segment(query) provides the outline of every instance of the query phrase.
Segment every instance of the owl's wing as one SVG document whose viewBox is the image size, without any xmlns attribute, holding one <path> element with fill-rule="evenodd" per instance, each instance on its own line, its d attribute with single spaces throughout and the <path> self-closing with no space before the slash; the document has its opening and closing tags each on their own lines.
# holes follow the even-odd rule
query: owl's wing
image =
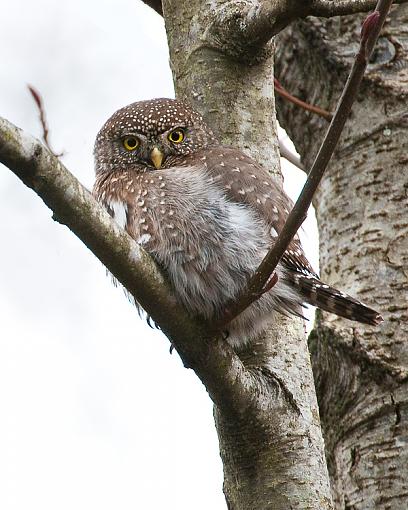
<svg viewBox="0 0 408 510">
<path fill-rule="evenodd" d="M 281 231 L 290 211 L 293 207 L 293 203 L 283 190 L 267 171 L 248 156 L 234 148 L 222 146 L 207 149 L 204 162 L 211 180 L 223 188 L 228 198 L 232 201 L 250 206 L 267 223 L 271 237 L 271 245 Z M 305 256 L 297 234 L 291 242 L 282 258 L 283 264 L 291 270 L 319 278 Z"/>
</svg>

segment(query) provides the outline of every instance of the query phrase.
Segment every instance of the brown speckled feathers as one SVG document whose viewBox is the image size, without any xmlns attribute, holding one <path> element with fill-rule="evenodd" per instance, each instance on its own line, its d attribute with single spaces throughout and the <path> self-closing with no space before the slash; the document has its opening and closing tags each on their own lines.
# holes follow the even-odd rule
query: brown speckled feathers
<svg viewBox="0 0 408 510">
<path fill-rule="evenodd" d="M 168 276 L 178 299 L 192 314 L 215 319 L 223 314 L 227 302 L 236 298 L 280 232 L 292 206 L 291 201 L 266 170 L 238 149 L 220 145 L 199 114 L 180 101 L 161 99 L 135 103 L 116 112 L 105 124 L 98 135 L 95 145 L 96 180 L 94 193 L 119 224 L 153 256 Z M 383 320 L 377 312 L 344 293 L 321 282 L 306 258 L 298 237 L 294 237 L 277 268 L 278 284 L 231 323 L 229 342 L 237 346 L 255 337 L 273 318 L 275 312 L 300 315 L 300 305 L 308 303 L 346 318 L 373 325 Z"/>
</svg>

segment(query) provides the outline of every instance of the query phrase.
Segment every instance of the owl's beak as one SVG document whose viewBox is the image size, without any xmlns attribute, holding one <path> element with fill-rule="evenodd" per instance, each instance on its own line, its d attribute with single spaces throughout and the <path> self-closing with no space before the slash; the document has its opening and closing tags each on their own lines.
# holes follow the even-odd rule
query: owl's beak
<svg viewBox="0 0 408 510">
<path fill-rule="evenodd" d="M 151 152 L 150 157 L 150 158 L 154 165 L 156 169 L 159 169 L 161 166 L 164 158 L 164 154 L 156 147 L 155 146 Z"/>
</svg>

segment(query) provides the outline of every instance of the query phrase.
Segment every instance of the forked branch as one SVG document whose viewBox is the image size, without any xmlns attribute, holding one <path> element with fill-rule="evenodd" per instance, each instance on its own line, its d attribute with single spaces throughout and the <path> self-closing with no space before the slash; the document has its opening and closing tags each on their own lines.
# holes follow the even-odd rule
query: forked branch
<svg viewBox="0 0 408 510">
<path fill-rule="evenodd" d="M 235 11 L 240 11 L 241 22 L 232 26 L 235 32 L 239 26 L 241 29 L 243 40 L 246 46 L 261 45 L 267 43 L 270 39 L 293 21 L 311 16 L 327 18 L 368 12 L 376 7 L 378 0 L 261 0 L 257 5 L 244 7 L 238 1 Z M 217 24 L 223 33 L 229 25 L 224 13 L 234 12 L 234 2 L 229 2 L 227 7 L 221 14 Z M 159 14 L 163 16 L 162 0 L 141 0 Z M 408 0 L 395 0 L 394 4 L 402 4 L 407 2 Z M 230 40 L 224 33 L 223 42 Z M 232 15 L 236 17 L 236 12 Z M 227 52 L 228 48 L 223 49 Z"/>
</svg>

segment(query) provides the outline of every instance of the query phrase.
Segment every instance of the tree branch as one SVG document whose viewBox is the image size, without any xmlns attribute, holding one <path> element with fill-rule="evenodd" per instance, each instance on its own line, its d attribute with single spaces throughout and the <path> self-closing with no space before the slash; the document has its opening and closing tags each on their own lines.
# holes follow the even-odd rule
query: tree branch
<svg viewBox="0 0 408 510">
<path fill-rule="evenodd" d="M 358 92 L 368 61 L 375 45 L 386 17 L 392 4 L 392 0 L 378 0 L 376 11 L 368 16 L 363 24 L 361 32 L 360 48 L 357 54 L 352 68 L 330 125 L 310 171 L 305 184 L 276 242 L 269 251 L 248 284 L 247 288 L 236 302 L 228 306 L 228 315 L 219 323 L 226 325 L 257 299 L 267 289 L 267 283 L 281 258 L 287 249 L 291 241 L 305 219 L 314 195 L 335 149 Z"/>
<path fill-rule="evenodd" d="M 0 161 L 10 168 L 26 185 L 34 190 L 54 213 L 54 218 L 69 228 L 90 249 L 118 280 L 135 298 L 171 340 L 186 365 L 193 368 L 206 387 L 213 401 L 222 409 L 233 412 L 240 412 L 252 405 L 256 409 L 262 409 L 256 402 L 263 397 L 259 391 L 254 391 L 255 381 L 253 376 L 243 365 L 228 343 L 221 338 L 209 336 L 205 325 L 191 319 L 171 294 L 171 290 L 152 259 L 126 232 L 122 230 L 71 173 L 39 141 L 23 132 L 5 119 L 0 118 Z"/>
<path fill-rule="evenodd" d="M 330 122 L 334 116 L 331 113 L 319 107 L 305 102 L 294 96 L 284 89 L 278 80 L 274 77 L 274 87 L 275 93 L 279 95 L 289 101 L 305 110 L 323 117 Z"/>
<path fill-rule="evenodd" d="M 244 31 L 248 43 L 261 45 L 266 43 L 275 35 L 288 25 L 295 20 L 310 16 L 323 17 L 330 17 L 348 15 L 359 13 L 367 12 L 375 8 L 377 4 L 377 0 L 274 0 L 263 0 L 259 8 L 248 9 Z M 408 0 L 396 0 L 394 4 L 402 4 L 407 2 Z"/>
<path fill-rule="evenodd" d="M 375 8 L 377 4 L 377 0 L 332 0 L 334 1 L 326 0 L 313 0 L 311 3 L 310 10 L 308 15 L 319 17 L 332 17 L 367 12 Z M 395 0 L 393 4 L 402 4 L 407 2 L 407 0 Z"/>
<path fill-rule="evenodd" d="M 31 85 L 27 85 L 28 89 L 31 94 L 39 112 L 39 118 L 40 122 L 43 132 L 43 136 L 42 138 L 44 143 L 47 148 L 54 156 L 58 158 L 64 155 L 64 152 L 57 153 L 53 151 L 50 145 L 48 137 L 49 133 L 48 125 L 46 119 L 46 115 L 42 97 L 38 91 Z"/>
<path fill-rule="evenodd" d="M 305 169 L 299 157 L 287 148 L 281 139 L 279 137 L 279 143 L 280 155 L 292 164 L 298 168 L 303 171 L 305 171 Z"/>
<path fill-rule="evenodd" d="M 217 21 L 213 25 L 211 30 L 213 37 L 212 43 L 225 52 L 241 57 L 253 47 L 261 48 L 274 36 L 296 19 L 301 19 L 309 16 L 324 17 L 333 17 L 367 12 L 375 8 L 378 0 L 263 0 L 255 6 L 240 3 L 239 1 L 228 2 L 226 6 L 219 11 Z M 158 13 L 163 16 L 162 0 L 141 0 Z M 393 4 L 402 4 L 407 2 L 408 0 L 395 0 Z"/>
</svg>

